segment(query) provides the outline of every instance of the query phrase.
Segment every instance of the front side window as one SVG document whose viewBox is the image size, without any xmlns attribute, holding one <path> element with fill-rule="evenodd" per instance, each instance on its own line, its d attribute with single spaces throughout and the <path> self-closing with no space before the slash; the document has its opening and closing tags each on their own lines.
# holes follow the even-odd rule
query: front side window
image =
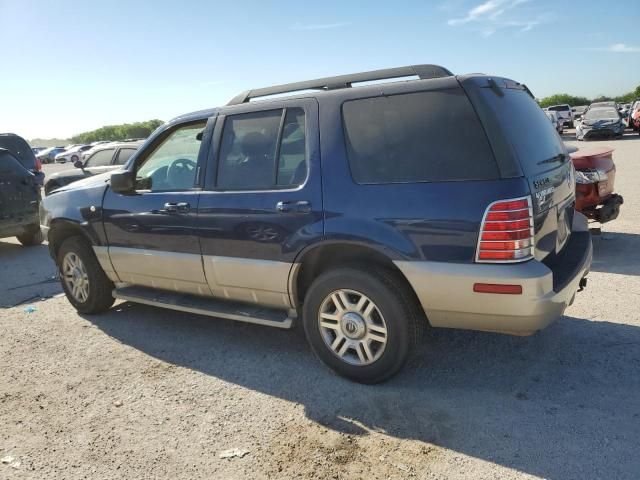
<svg viewBox="0 0 640 480">
<path fill-rule="evenodd" d="M 115 149 L 103 149 L 105 150 L 100 150 L 93 154 L 85 163 L 85 167 L 92 167 L 107 166 L 111 164 L 111 160 Z"/>
<path fill-rule="evenodd" d="M 349 163 L 353 179 L 359 184 L 376 184 L 495 179 L 499 176 L 497 165 L 482 126 L 469 100 L 461 89 L 440 90 L 361 99 L 348 101 L 343 104 L 344 131 Z"/>
<path fill-rule="evenodd" d="M 302 184 L 306 177 L 306 151 L 304 110 L 300 108 L 288 108 L 227 116 L 224 126 L 218 162 L 217 187 L 225 189 L 266 189 L 291 187 Z"/>
<path fill-rule="evenodd" d="M 163 191 L 178 191 L 193 188 L 196 177 L 198 155 L 201 144 L 201 138 L 199 134 L 205 128 L 206 122 L 200 122 L 184 126 L 172 131 L 138 166 L 136 174 L 136 190 Z"/>
</svg>

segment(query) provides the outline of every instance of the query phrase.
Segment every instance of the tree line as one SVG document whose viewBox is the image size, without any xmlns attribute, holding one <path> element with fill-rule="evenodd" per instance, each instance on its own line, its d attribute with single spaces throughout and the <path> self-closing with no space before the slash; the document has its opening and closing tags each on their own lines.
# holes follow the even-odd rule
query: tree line
<svg viewBox="0 0 640 480">
<path fill-rule="evenodd" d="M 640 84 L 636 89 L 619 96 L 615 97 L 604 96 L 604 95 L 591 99 L 580 96 L 574 96 L 566 93 L 556 94 L 537 100 L 541 107 L 547 107 L 553 105 L 564 104 L 568 104 L 571 106 L 588 105 L 593 102 L 608 101 L 615 101 L 619 103 L 629 103 L 636 99 L 640 99 Z"/>
<path fill-rule="evenodd" d="M 157 119 L 147 121 L 125 124 L 104 126 L 95 130 L 78 134 L 71 138 L 71 143 L 81 143 L 86 144 L 97 141 L 102 141 L 106 140 L 111 141 L 123 140 L 129 138 L 146 138 L 157 128 L 165 122 Z"/>
</svg>

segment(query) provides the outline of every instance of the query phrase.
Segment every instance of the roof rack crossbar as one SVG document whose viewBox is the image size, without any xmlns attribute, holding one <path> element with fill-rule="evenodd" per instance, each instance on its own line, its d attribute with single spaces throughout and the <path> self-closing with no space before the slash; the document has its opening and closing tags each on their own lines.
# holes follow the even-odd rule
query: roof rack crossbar
<svg viewBox="0 0 640 480">
<path fill-rule="evenodd" d="M 252 99 L 260 97 L 305 90 L 321 90 L 326 91 L 351 87 L 355 83 L 389 79 L 412 76 L 416 76 L 420 79 L 429 79 L 452 76 L 452 72 L 442 66 L 426 64 L 422 64 L 357 73 L 317 79 L 273 86 L 245 91 L 232 99 L 227 105 L 235 105 L 245 103 Z"/>
</svg>

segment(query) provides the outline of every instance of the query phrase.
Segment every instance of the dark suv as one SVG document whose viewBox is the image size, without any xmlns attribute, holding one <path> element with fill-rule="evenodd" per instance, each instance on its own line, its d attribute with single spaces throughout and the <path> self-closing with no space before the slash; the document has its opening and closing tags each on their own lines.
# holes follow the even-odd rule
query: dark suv
<svg viewBox="0 0 640 480">
<path fill-rule="evenodd" d="M 134 155 L 123 170 L 77 182 L 44 199 L 41 216 L 68 300 L 82 313 L 106 311 L 116 298 L 179 310 L 284 328 L 300 318 L 312 350 L 337 373 L 368 384 L 386 379 L 401 368 L 425 326 L 473 329 L 524 335 L 535 332 L 561 316 L 585 282 L 593 250 L 585 216 L 575 212 L 575 182 L 572 164 L 559 136 L 526 87 L 511 80 L 477 74 L 458 76 L 439 66 L 420 65 L 314 80 L 244 92 L 224 107 L 179 116 L 156 131 Z M 416 80 L 370 84 L 374 81 L 414 76 Z M 278 94 L 303 91 L 293 96 L 273 98 Z"/>
<path fill-rule="evenodd" d="M 28 170 L 34 175 L 35 182 L 40 186 L 43 185 L 45 176 L 42 170 L 42 163 L 36 156 L 26 140 L 19 136 L 13 133 L 0 133 L 0 147 L 7 150 Z"/>
</svg>

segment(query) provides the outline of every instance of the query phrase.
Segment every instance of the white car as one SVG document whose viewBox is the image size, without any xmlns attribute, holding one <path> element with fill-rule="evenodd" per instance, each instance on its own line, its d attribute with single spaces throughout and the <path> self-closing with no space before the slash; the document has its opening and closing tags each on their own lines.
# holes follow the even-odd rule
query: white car
<svg viewBox="0 0 640 480">
<path fill-rule="evenodd" d="M 559 121 L 558 117 L 557 112 L 553 111 L 545 111 L 545 113 L 558 133 L 561 134 L 563 133 L 564 129 L 562 122 Z"/>
<path fill-rule="evenodd" d="M 572 109 L 570 105 L 566 104 L 562 104 L 560 105 L 556 105 L 550 106 L 545 110 L 549 111 L 556 112 L 563 126 L 570 128 L 574 128 L 574 118 Z"/>
<path fill-rule="evenodd" d="M 55 163 L 65 163 L 68 161 L 74 163 L 82 158 L 82 153 L 92 147 L 89 145 L 75 145 L 60 153 L 55 156 Z"/>
</svg>

